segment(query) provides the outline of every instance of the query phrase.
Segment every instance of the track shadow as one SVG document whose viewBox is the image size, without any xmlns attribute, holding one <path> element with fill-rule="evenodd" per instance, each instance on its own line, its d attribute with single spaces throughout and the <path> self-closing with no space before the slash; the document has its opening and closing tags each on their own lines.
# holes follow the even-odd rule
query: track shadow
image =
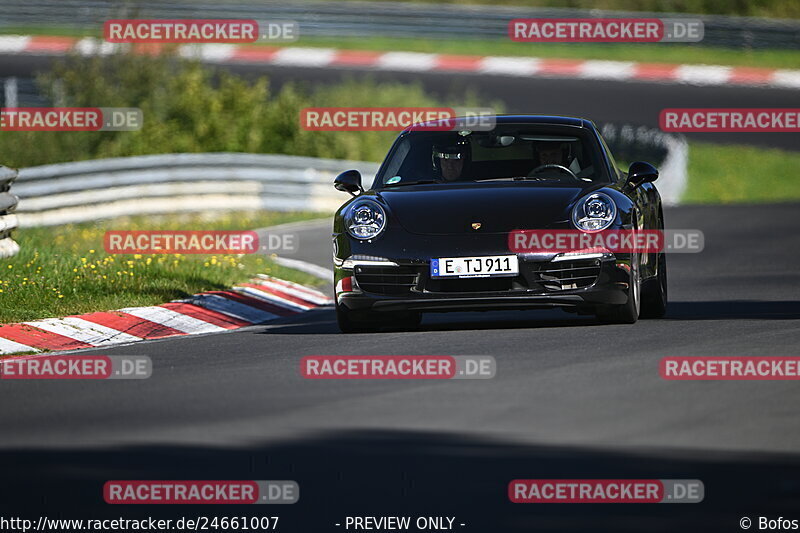
<svg viewBox="0 0 800 533">
<path fill-rule="evenodd" d="M 666 318 L 684 320 L 773 320 L 800 319 L 800 301 L 722 300 L 724 301 L 669 302 Z"/>
<path fill-rule="evenodd" d="M 1 516 L 84 518 L 133 518 L 147 516 L 176 519 L 182 516 L 280 516 L 280 532 L 309 532 L 342 531 L 346 516 L 456 516 L 456 530 L 482 532 L 551 531 L 686 532 L 737 531 L 740 516 L 793 516 L 800 498 L 800 456 L 639 450 L 634 453 L 607 452 L 595 449 L 523 445 L 478 439 L 470 435 L 390 431 L 351 431 L 315 435 L 277 444 L 256 443 L 237 448 L 169 445 L 87 450 L 54 449 L 47 451 L 13 450 L 0 454 L 0 512 Z M 300 501 L 293 505 L 255 506 L 116 506 L 103 503 L 102 484 L 114 480 L 224 479 L 295 480 L 300 484 Z M 509 481 L 520 478 L 541 479 L 699 479 L 705 484 L 705 500 L 696 504 L 511 504 L 506 494 Z"/>
<path fill-rule="evenodd" d="M 588 327 L 592 326 L 603 327 L 607 326 L 592 316 L 568 314 L 560 310 L 515 311 L 501 311 L 478 313 L 425 313 L 422 325 L 416 331 L 451 331 Z M 781 320 L 800 319 L 800 301 L 769 301 L 732 300 L 726 301 L 669 302 L 665 318 L 655 320 L 685 321 L 708 320 Z M 312 314 L 301 315 L 300 320 L 291 320 L 276 324 L 264 330 L 263 334 L 295 334 L 299 335 L 334 334 L 339 332 L 332 307 L 316 311 Z"/>
<path fill-rule="evenodd" d="M 373 335 L 388 331 L 408 331 L 412 332 L 437 331 L 531 329 L 582 327 L 603 324 L 592 316 L 581 316 L 566 313 L 560 310 L 547 310 L 531 311 L 518 311 L 520 312 L 498 311 L 482 313 L 478 312 L 430 313 L 425 314 L 422 323 L 417 329 L 407 330 L 389 327 L 384 328 L 377 332 L 363 333 L 365 335 Z M 333 309 L 315 311 L 315 313 L 302 316 L 301 320 L 292 323 L 276 325 L 264 330 L 263 334 L 291 334 L 306 335 L 339 333 Z"/>
</svg>

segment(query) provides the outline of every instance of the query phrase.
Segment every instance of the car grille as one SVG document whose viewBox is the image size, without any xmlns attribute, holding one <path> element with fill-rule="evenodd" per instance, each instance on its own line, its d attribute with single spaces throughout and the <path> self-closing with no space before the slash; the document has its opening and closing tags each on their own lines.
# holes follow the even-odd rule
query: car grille
<svg viewBox="0 0 800 533">
<path fill-rule="evenodd" d="M 537 277 L 537 282 L 548 290 L 557 291 L 584 288 L 592 285 L 596 282 L 600 272 L 600 261 L 596 259 L 585 259 L 579 260 L 554 262 L 537 264 L 534 270 Z"/>
<path fill-rule="evenodd" d="M 514 288 L 514 278 L 510 277 L 484 278 L 469 278 L 431 279 L 427 282 L 426 289 L 430 292 L 455 293 L 484 292 L 500 292 L 509 291 Z"/>
<path fill-rule="evenodd" d="M 403 295 L 408 294 L 418 281 L 418 271 L 413 267 L 392 267 L 364 266 L 360 265 L 355 267 L 355 278 L 360 288 L 364 291 L 378 294 L 391 295 Z"/>
</svg>

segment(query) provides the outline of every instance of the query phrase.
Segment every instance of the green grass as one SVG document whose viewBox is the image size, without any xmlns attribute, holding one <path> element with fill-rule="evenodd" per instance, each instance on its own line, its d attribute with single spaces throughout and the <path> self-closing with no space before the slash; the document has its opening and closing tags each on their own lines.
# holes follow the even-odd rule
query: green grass
<svg viewBox="0 0 800 533">
<path fill-rule="evenodd" d="M 753 67 L 796 69 L 800 68 L 800 51 L 772 49 L 764 50 L 749 50 L 707 47 L 698 45 L 675 44 L 575 43 L 519 43 L 504 39 L 435 39 L 368 37 L 345 37 L 327 38 L 302 35 L 299 41 L 277 46 L 326 47 L 342 49 L 383 51 L 402 51 L 466 55 L 488 55 L 551 58 L 608 60 L 665 63 L 706 64 Z M 70 29 L 35 27 L 3 28 L 5 34 L 29 34 L 75 36 L 86 36 L 86 32 Z M 92 33 L 94 37 L 102 37 L 97 33 Z"/>
<path fill-rule="evenodd" d="M 794 0 L 491 0 L 412 0 L 416 3 L 433 4 L 451 4 L 500 5 L 534 7 L 548 7 L 582 9 L 657 12 L 691 14 L 689 13 L 786 18 L 800 18 L 800 5 Z M 381 1 L 396 1 L 394 0 L 377 0 Z"/>
<path fill-rule="evenodd" d="M 800 166 L 800 153 L 746 146 L 736 146 L 720 145 L 692 142 L 689 147 L 688 186 L 682 201 L 686 203 L 702 204 L 759 203 L 799 201 L 800 197 L 800 182 L 791 170 Z"/>
<path fill-rule="evenodd" d="M 231 213 L 212 217 L 197 215 L 180 215 L 156 217 L 128 217 L 99 222 L 40 228 L 22 228 L 13 235 L 22 249 L 16 257 L 0 262 L 0 323 L 5 323 L 136 306 L 156 305 L 203 291 L 224 289 L 262 273 L 305 284 L 320 285 L 322 281 L 310 275 L 277 265 L 267 255 L 108 255 L 103 249 L 103 236 L 106 230 L 245 230 L 319 217 L 312 213 Z"/>
<path fill-rule="evenodd" d="M 0 31 L 3 35 L 39 35 L 54 36 L 77 37 L 84 37 L 88 36 L 102 38 L 102 29 L 98 31 L 89 31 L 84 29 L 54 26 L 53 27 L 45 26 L 4 26 Z"/>
</svg>

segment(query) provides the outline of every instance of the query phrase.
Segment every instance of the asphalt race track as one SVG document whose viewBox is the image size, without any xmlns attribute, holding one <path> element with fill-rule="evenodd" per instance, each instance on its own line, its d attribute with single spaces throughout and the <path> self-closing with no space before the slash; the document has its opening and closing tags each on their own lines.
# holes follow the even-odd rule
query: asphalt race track
<svg viewBox="0 0 800 533">
<path fill-rule="evenodd" d="M 703 253 L 669 255 L 670 301 L 667 318 L 628 325 L 599 325 L 594 318 L 547 311 L 426 315 L 421 330 L 351 335 L 338 334 L 332 309 L 324 308 L 296 318 L 222 334 L 168 339 L 82 353 L 150 355 L 154 364 L 153 377 L 140 381 L 5 381 L 0 389 L 0 465 L 6 482 L 0 486 L 0 515 L 25 514 L 85 518 L 147 514 L 164 516 L 278 514 L 284 531 L 335 532 L 346 515 L 451 515 L 462 531 L 738 531 L 740 516 L 800 517 L 800 434 L 795 415 L 800 393 L 795 381 L 683 382 L 660 379 L 657 365 L 663 356 L 795 356 L 800 342 L 800 236 L 794 229 L 800 204 L 759 206 L 669 208 L 665 213 L 668 229 L 701 229 L 706 236 Z M 158 510 L 111 506 L 102 502 L 102 485 L 108 479 L 293 479 L 301 485 L 301 502 L 292 506 L 213 508 L 163 506 Z M 640 504 L 564 506 L 511 504 L 506 495 L 508 482 L 517 478 L 701 479 L 707 496 L 701 504 L 667 505 Z M 322 355 L 494 355 L 498 372 L 493 380 L 417 381 L 311 381 L 299 376 L 300 357 Z M 298 258 L 327 266 L 330 260 L 330 226 L 325 222 L 300 230 Z"/>
</svg>

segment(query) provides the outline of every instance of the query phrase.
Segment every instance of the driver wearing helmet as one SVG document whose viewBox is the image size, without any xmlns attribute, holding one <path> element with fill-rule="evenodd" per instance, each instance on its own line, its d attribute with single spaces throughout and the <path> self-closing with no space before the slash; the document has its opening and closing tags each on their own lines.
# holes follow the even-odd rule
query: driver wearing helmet
<svg viewBox="0 0 800 533">
<path fill-rule="evenodd" d="M 440 146 L 434 146 L 432 157 L 434 169 L 442 181 L 449 182 L 456 181 L 465 175 L 465 171 L 470 159 L 470 147 L 467 141 L 460 141 L 454 145 Z"/>
</svg>

